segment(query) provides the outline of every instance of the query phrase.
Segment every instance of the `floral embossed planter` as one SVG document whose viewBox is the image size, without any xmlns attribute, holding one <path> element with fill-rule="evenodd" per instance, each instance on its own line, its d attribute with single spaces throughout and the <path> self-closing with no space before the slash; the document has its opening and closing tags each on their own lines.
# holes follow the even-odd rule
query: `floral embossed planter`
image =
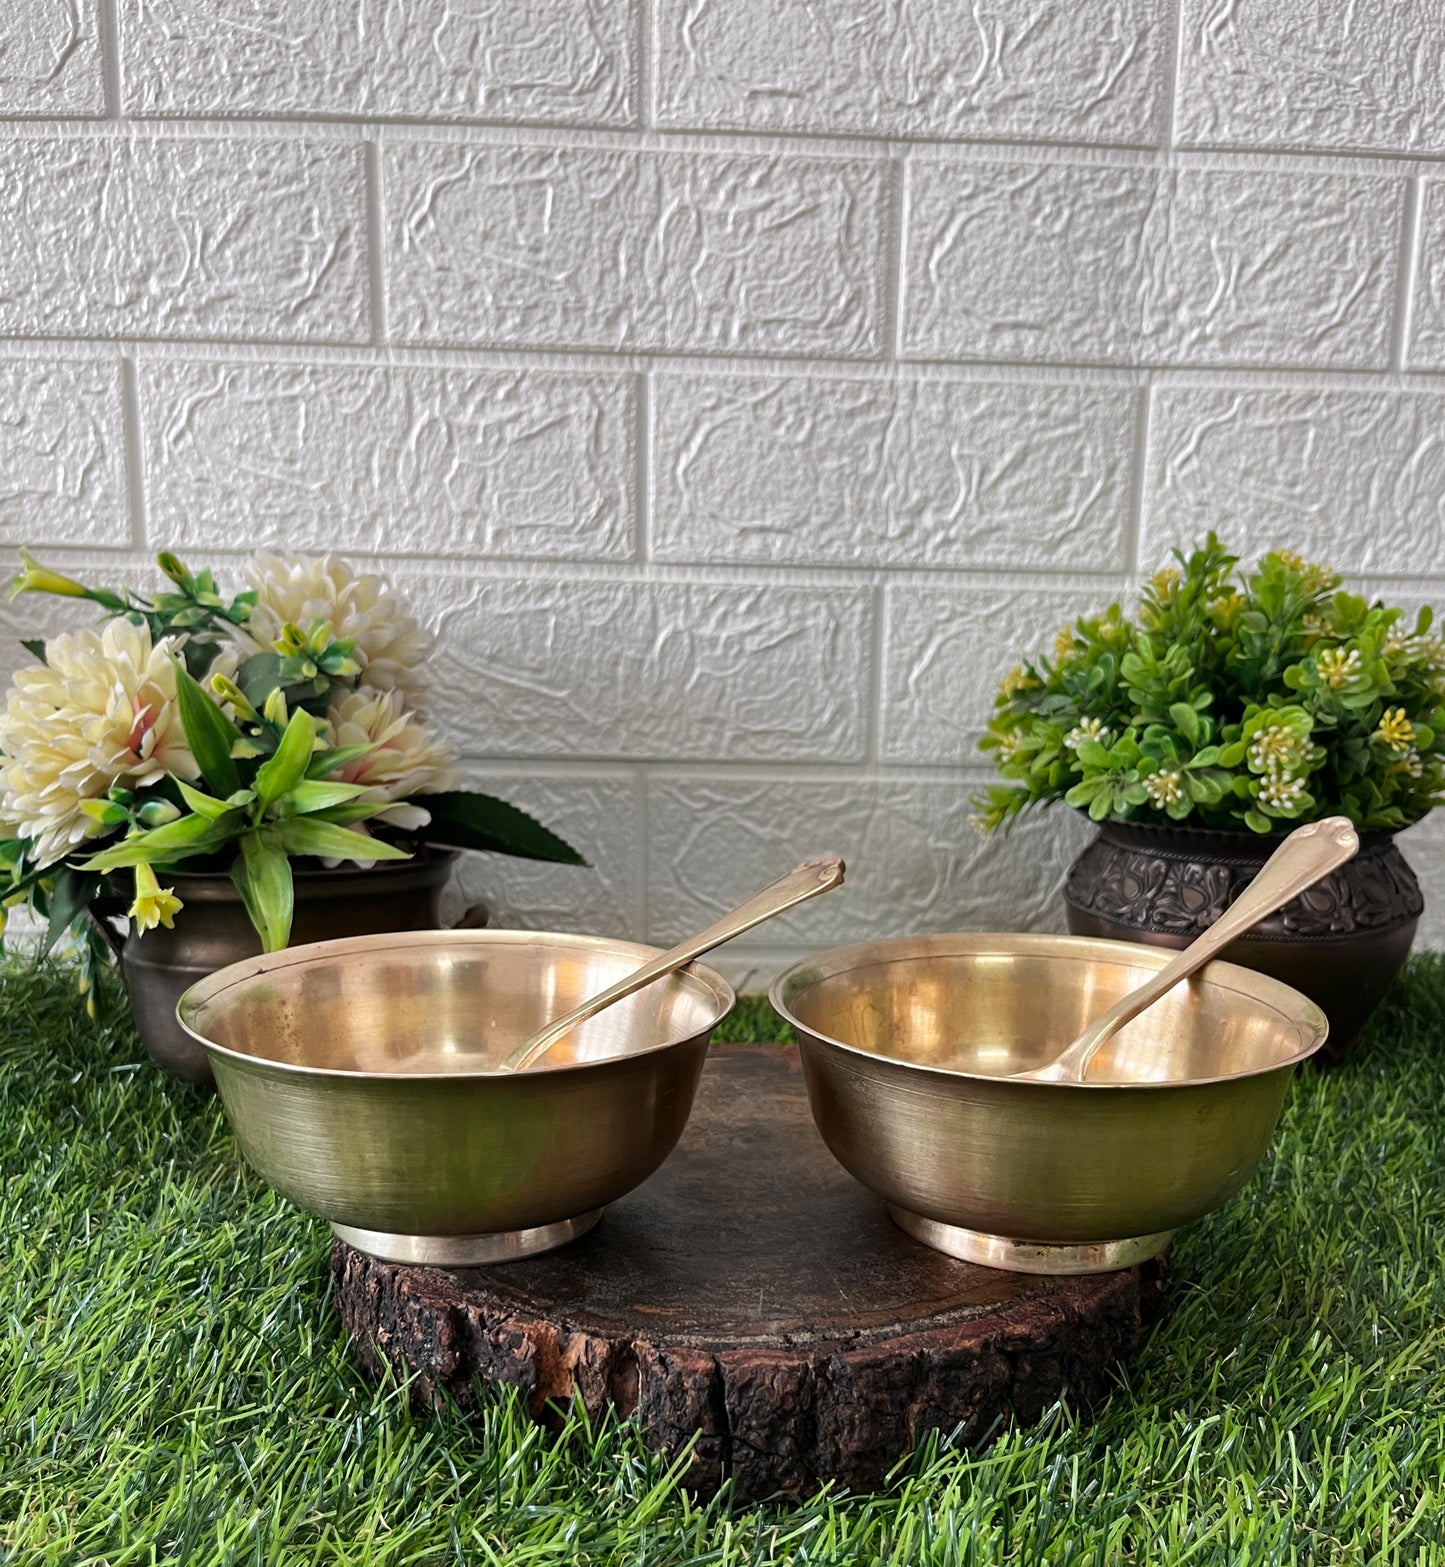
<svg viewBox="0 0 1445 1567">
<path fill-rule="evenodd" d="M 1270 917 L 1228 949 L 1227 959 L 1281 979 L 1316 1000 L 1330 1019 L 1331 1037 L 1321 1055 L 1333 1063 L 1342 1059 L 1408 956 L 1424 901 L 1416 879 L 1390 832 L 1362 833 L 1362 847 L 1354 859 Z M 1277 844 L 1277 839 L 1217 830 L 1180 830 L 1108 822 L 1071 867 L 1064 886 L 1069 932 L 1181 948 L 1208 927 L 1254 877 Z"/>
</svg>

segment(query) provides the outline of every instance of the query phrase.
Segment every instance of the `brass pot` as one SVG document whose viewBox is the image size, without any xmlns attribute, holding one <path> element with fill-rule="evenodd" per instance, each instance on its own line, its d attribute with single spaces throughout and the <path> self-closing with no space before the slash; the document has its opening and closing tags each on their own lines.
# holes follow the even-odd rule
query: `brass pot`
<svg viewBox="0 0 1445 1567">
<path fill-rule="evenodd" d="M 214 1089 L 215 1081 L 205 1053 L 176 1020 L 176 1006 L 184 990 L 213 971 L 261 953 L 261 942 L 228 875 L 177 872 L 165 878 L 184 902 L 173 929 L 159 927 L 139 936 L 133 927 L 121 938 L 102 920 L 107 939 L 112 939 L 141 1040 L 152 1058 L 174 1076 L 201 1087 Z M 460 855 L 450 850 L 428 850 L 413 860 L 382 864 L 368 870 L 354 867 L 296 872 L 292 945 L 381 932 L 432 929 L 441 924 L 440 900 Z M 462 923 L 474 923 L 486 917 L 480 907 L 469 910 Z"/>
<path fill-rule="evenodd" d="M 1279 979 L 1313 999 L 1330 1019 L 1330 1039 L 1319 1059 L 1340 1062 L 1408 957 L 1423 904 L 1419 884 L 1390 832 L 1361 833 L 1361 848 L 1354 858 L 1228 947 L 1227 960 Z M 1122 823 L 1104 823 L 1096 840 L 1072 864 L 1063 891 L 1070 933 L 1181 949 L 1209 926 L 1255 876 L 1278 843 L 1277 838 L 1207 829 L 1186 830 Z"/>
<path fill-rule="evenodd" d="M 774 1006 L 797 1030 L 810 1105 L 821 1136 L 842 1165 L 886 1202 L 900 1227 L 939 1250 L 985 1265 L 1038 1273 L 1086 1273 L 1130 1266 L 1163 1250 L 1176 1229 L 1222 1205 L 1248 1181 L 1267 1149 L 1294 1067 L 1324 1042 L 1326 1021 L 1314 1003 L 1274 979 L 1217 961 L 1117 1033 L 1098 1057 L 1103 1083 L 1009 1081 L 1006 1074 L 1042 1065 L 1111 1004 L 1166 964 L 1168 954 L 1142 946 L 1057 936 L 937 935 L 862 943 L 809 958 L 777 979 L 770 993 Z"/>
<path fill-rule="evenodd" d="M 698 963 L 647 986 L 582 1023 L 528 1071 L 499 1071 L 506 1053 L 542 1026 L 658 955 L 658 949 L 597 937 L 517 931 L 418 932 L 321 943 L 236 964 L 197 983 L 180 1002 L 180 1019 L 210 1057 L 224 1106 L 244 1156 L 281 1195 L 328 1220 L 346 1242 L 389 1260 L 451 1267 L 505 1261 L 558 1246 L 591 1228 L 603 1206 L 643 1181 L 671 1152 L 686 1123 L 712 1029 L 731 1009 L 734 993 L 718 975 Z"/>
</svg>

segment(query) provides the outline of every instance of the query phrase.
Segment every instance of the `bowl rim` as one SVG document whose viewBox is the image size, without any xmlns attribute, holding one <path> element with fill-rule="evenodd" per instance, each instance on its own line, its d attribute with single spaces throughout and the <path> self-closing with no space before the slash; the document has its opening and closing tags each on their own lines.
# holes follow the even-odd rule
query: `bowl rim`
<svg viewBox="0 0 1445 1567">
<path fill-rule="evenodd" d="M 1137 943 L 1092 937 L 1030 933 L 957 932 L 870 940 L 829 949 L 795 963 L 774 979 L 767 992 L 771 1005 L 798 1033 L 865 1061 L 884 1062 L 943 1079 L 1049 1090 L 1128 1091 L 1166 1090 L 1246 1080 L 1299 1065 L 1324 1045 L 1330 1027 L 1323 1011 L 1300 991 L 1256 970 L 1215 959 L 1197 977 L 1264 1003 L 1295 1029 L 1303 1042 L 1293 1055 L 1250 1070 L 1192 1078 L 1071 1082 L 1032 1081 L 938 1066 L 866 1049 L 804 1025 L 784 999 L 785 988 L 806 972 L 816 972 L 819 979 L 833 978 L 857 968 L 943 955 L 1027 955 L 1141 961 L 1143 967 L 1161 969 L 1178 955 L 1175 950 Z"/>
<path fill-rule="evenodd" d="M 718 1010 L 715 1018 L 705 1026 L 637 1050 L 593 1060 L 540 1064 L 521 1073 L 495 1071 L 447 1072 L 370 1071 L 285 1062 L 224 1045 L 201 1034 L 187 1018 L 231 989 L 280 970 L 306 966 L 326 958 L 416 947 L 459 945 L 470 947 L 538 945 L 546 947 L 572 946 L 638 958 L 638 967 L 667 950 L 616 938 L 575 933 L 503 929 L 434 929 L 338 938 L 303 944 L 229 964 L 196 981 L 177 999 L 176 1016 L 183 1030 L 211 1056 L 300 1077 L 368 1081 L 435 1082 L 544 1080 L 565 1074 L 618 1066 L 684 1045 L 719 1026 L 737 1002 L 734 990 L 715 970 L 695 961 L 667 978 L 683 980 L 710 996 Z"/>
</svg>

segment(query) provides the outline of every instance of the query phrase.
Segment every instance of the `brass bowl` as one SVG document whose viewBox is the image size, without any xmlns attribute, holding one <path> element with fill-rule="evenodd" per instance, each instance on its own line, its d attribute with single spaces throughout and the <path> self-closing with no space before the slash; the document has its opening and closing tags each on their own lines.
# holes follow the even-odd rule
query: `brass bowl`
<svg viewBox="0 0 1445 1567">
<path fill-rule="evenodd" d="M 1279 1115 L 1293 1068 L 1323 1044 L 1328 1026 L 1320 1008 L 1276 979 L 1217 961 L 1122 1030 L 1097 1056 L 1093 1076 L 1120 1081 L 1084 1084 L 1006 1081 L 1006 1074 L 1042 1064 L 1115 1001 L 1175 955 L 1132 943 L 1055 936 L 955 934 L 870 942 L 829 951 L 792 967 L 770 989 L 772 1004 L 797 1030 L 811 1109 L 822 1137 L 843 1166 L 886 1201 L 895 1220 L 919 1240 L 968 1261 L 1033 1273 L 1086 1273 L 1130 1266 L 1162 1250 L 1177 1228 L 1214 1210 L 1240 1190 L 1262 1160 Z"/>
<path fill-rule="evenodd" d="M 496 1262 L 548 1250 L 589 1230 L 605 1205 L 644 1181 L 672 1151 L 688 1118 L 711 1031 L 733 1006 L 733 990 L 701 964 L 653 984 L 587 1021 L 534 1068 L 512 1075 L 495 1070 L 507 1051 L 535 1030 L 657 955 L 656 948 L 589 936 L 514 931 L 471 930 L 389 934 L 320 942 L 231 965 L 191 986 L 178 1005 L 180 1022 L 205 1050 L 242 1153 L 261 1175 L 287 1199 L 331 1221 L 334 1231 L 352 1245 L 389 1260 L 459 1266 Z"/>
</svg>

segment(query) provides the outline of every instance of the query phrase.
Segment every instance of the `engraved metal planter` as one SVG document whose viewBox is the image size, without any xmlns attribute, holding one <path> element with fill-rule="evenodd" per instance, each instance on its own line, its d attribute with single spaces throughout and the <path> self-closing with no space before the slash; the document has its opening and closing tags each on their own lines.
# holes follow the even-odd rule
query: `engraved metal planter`
<svg viewBox="0 0 1445 1567">
<path fill-rule="evenodd" d="M 1390 832 L 1365 833 L 1357 856 L 1229 947 L 1226 959 L 1280 979 L 1313 999 L 1330 1019 L 1330 1037 L 1318 1060 L 1341 1061 L 1408 956 L 1424 901 L 1417 881 Z M 1096 839 L 1071 866 L 1063 891 L 1070 933 L 1181 948 L 1212 923 L 1259 870 L 1278 840 L 1217 830 L 1183 830 L 1105 822 Z"/>
<path fill-rule="evenodd" d="M 157 928 L 140 937 L 133 929 L 119 936 L 107 921 L 101 921 L 117 957 L 142 1042 L 153 1059 L 173 1075 L 204 1088 L 214 1088 L 214 1078 L 203 1048 L 182 1029 L 174 1013 L 181 993 L 210 972 L 261 953 L 261 943 L 228 876 L 178 872 L 165 876 L 184 903 L 172 929 Z M 433 850 L 414 860 L 381 864 L 371 869 L 351 867 L 295 872 L 295 911 L 291 945 L 376 933 L 432 929 L 441 925 L 440 901 L 459 855 L 452 850 Z M 465 915 L 463 924 L 484 924 L 486 912 L 478 906 Z"/>
</svg>

